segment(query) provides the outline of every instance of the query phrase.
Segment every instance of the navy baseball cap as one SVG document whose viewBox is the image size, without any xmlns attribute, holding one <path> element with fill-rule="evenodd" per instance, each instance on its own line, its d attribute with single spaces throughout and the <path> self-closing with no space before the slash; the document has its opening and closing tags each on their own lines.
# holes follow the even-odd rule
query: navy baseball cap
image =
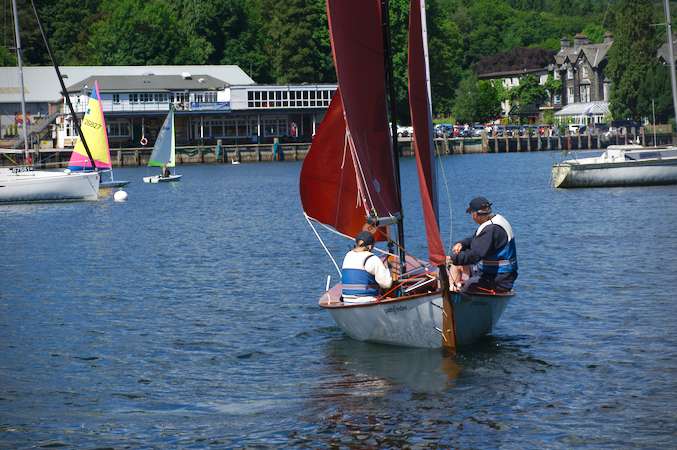
<svg viewBox="0 0 677 450">
<path fill-rule="evenodd" d="M 366 231 L 362 231 L 356 236 L 355 240 L 356 244 L 360 244 L 360 241 L 364 243 L 364 246 L 367 246 L 374 245 L 374 238 L 372 234 L 370 232 Z"/>
<path fill-rule="evenodd" d="M 476 212 L 482 214 L 487 214 L 491 212 L 492 203 L 484 197 L 480 196 L 479 197 L 473 198 L 470 202 L 468 207 L 466 210 L 467 213 Z"/>
</svg>

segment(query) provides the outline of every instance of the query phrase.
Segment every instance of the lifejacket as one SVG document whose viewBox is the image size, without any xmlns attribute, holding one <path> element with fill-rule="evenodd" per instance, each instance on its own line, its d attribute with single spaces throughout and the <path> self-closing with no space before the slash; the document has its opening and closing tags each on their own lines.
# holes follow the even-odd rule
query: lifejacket
<svg viewBox="0 0 677 450">
<path fill-rule="evenodd" d="M 352 258 L 344 262 L 342 269 L 342 293 L 344 296 L 367 297 L 376 297 L 379 292 L 379 286 L 374 275 L 371 274 L 364 268 L 368 258 L 376 256 L 369 252 L 364 252 L 364 257 L 360 262 L 358 258 Z M 354 252 L 358 254 L 363 252 Z"/>
<path fill-rule="evenodd" d="M 492 274 L 517 272 L 518 266 L 517 261 L 515 241 L 511 225 L 503 216 L 497 214 L 489 220 L 480 225 L 476 231 L 475 236 L 479 235 L 488 225 L 498 225 L 506 232 L 508 239 L 507 243 L 502 248 L 498 249 L 493 253 L 480 260 L 476 267 L 479 272 L 485 274 Z"/>
</svg>

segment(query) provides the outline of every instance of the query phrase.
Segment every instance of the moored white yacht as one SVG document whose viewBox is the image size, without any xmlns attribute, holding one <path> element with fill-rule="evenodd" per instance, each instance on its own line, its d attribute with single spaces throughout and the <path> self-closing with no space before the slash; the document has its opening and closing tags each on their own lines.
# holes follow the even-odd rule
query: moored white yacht
<svg viewBox="0 0 677 450">
<path fill-rule="evenodd" d="M 29 168 L 0 168 L 0 203 L 27 202 L 65 201 L 84 200 L 97 200 L 98 196 L 100 177 L 98 172 L 71 172 L 67 170 L 61 171 L 33 170 Z"/>
<path fill-rule="evenodd" d="M 566 160 L 553 165 L 552 172 L 553 187 L 560 188 L 631 186 L 659 185 L 664 184 L 677 184 L 677 147 L 661 147 L 650 148 L 637 145 L 616 145 L 608 147 L 601 156 Z"/>
</svg>

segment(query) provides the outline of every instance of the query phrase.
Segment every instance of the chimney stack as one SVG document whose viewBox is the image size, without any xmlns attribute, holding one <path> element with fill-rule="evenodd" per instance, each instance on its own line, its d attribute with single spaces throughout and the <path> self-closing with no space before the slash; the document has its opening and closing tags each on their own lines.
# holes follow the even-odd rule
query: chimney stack
<svg viewBox="0 0 677 450">
<path fill-rule="evenodd" d="M 581 33 L 577 33 L 574 38 L 574 48 L 577 48 L 583 45 L 589 44 L 589 40 L 585 34 Z"/>
<path fill-rule="evenodd" d="M 607 31 L 604 35 L 604 43 L 612 43 L 613 41 L 613 33 L 609 31 Z"/>
</svg>

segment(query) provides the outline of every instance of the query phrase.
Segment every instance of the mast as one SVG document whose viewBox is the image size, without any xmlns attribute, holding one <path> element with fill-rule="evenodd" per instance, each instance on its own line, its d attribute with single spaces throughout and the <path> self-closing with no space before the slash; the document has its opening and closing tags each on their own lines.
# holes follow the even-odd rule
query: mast
<svg viewBox="0 0 677 450">
<path fill-rule="evenodd" d="M 666 18 L 667 36 L 667 41 L 668 45 L 671 82 L 673 105 L 675 116 L 677 119 L 677 82 L 675 68 L 675 58 L 674 54 L 672 30 L 670 9 L 669 8 L 669 0 L 664 0 L 664 10 Z"/>
<path fill-rule="evenodd" d="M 70 97 L 62 77 L 57 63 L 50 47 L 40 19 L 36 8 L 34 0 L 31 0 L 32 9 L 33 9 L 39 29 L 45 45 L 56 72 L 62 89 L 62 93 L 65 98 L 70 111 L 73 122 L 84 147 L 88 157 L 90 160 L 93 170 L 98 170 L 95 162 L 80 126 L 80 123 L 71 102 Z"/>
<path fill-rule="evenodd" d="M 12 4 L 14 19 L 15 38 L 16 44 L 17 63 L 19 75 L 21 98 L 22 120 L 22 126 L 24 142 L 24 152 L 25 161 L 27 161 L 29 154 L 27 134 L 27 122 L 25 100 L 25 92 L 22 61 L 22 51 L 19 28 L 19 21 L 18 10 L 16 0 L 12 0 Z"/>
<path fill-rule="evenodd" d="M 397 132 L 397 117 L 395 92 L 393 74 L 391 41 L 390 37 L 389 14 L 389 0 L 381 0 L 382 18 L 382 25 L 384 46 L 385 74 L 390 106 L 391 128 L 394 168 L 395 183 L 397 191 L 397 199 L 400 215 L 397 226 L 398 234 L 398 247 L 400 262 L 400 276 L 406 271 L 406 266 L 404 246 L 404 234 L 402 200 Z"/>
</svg>

